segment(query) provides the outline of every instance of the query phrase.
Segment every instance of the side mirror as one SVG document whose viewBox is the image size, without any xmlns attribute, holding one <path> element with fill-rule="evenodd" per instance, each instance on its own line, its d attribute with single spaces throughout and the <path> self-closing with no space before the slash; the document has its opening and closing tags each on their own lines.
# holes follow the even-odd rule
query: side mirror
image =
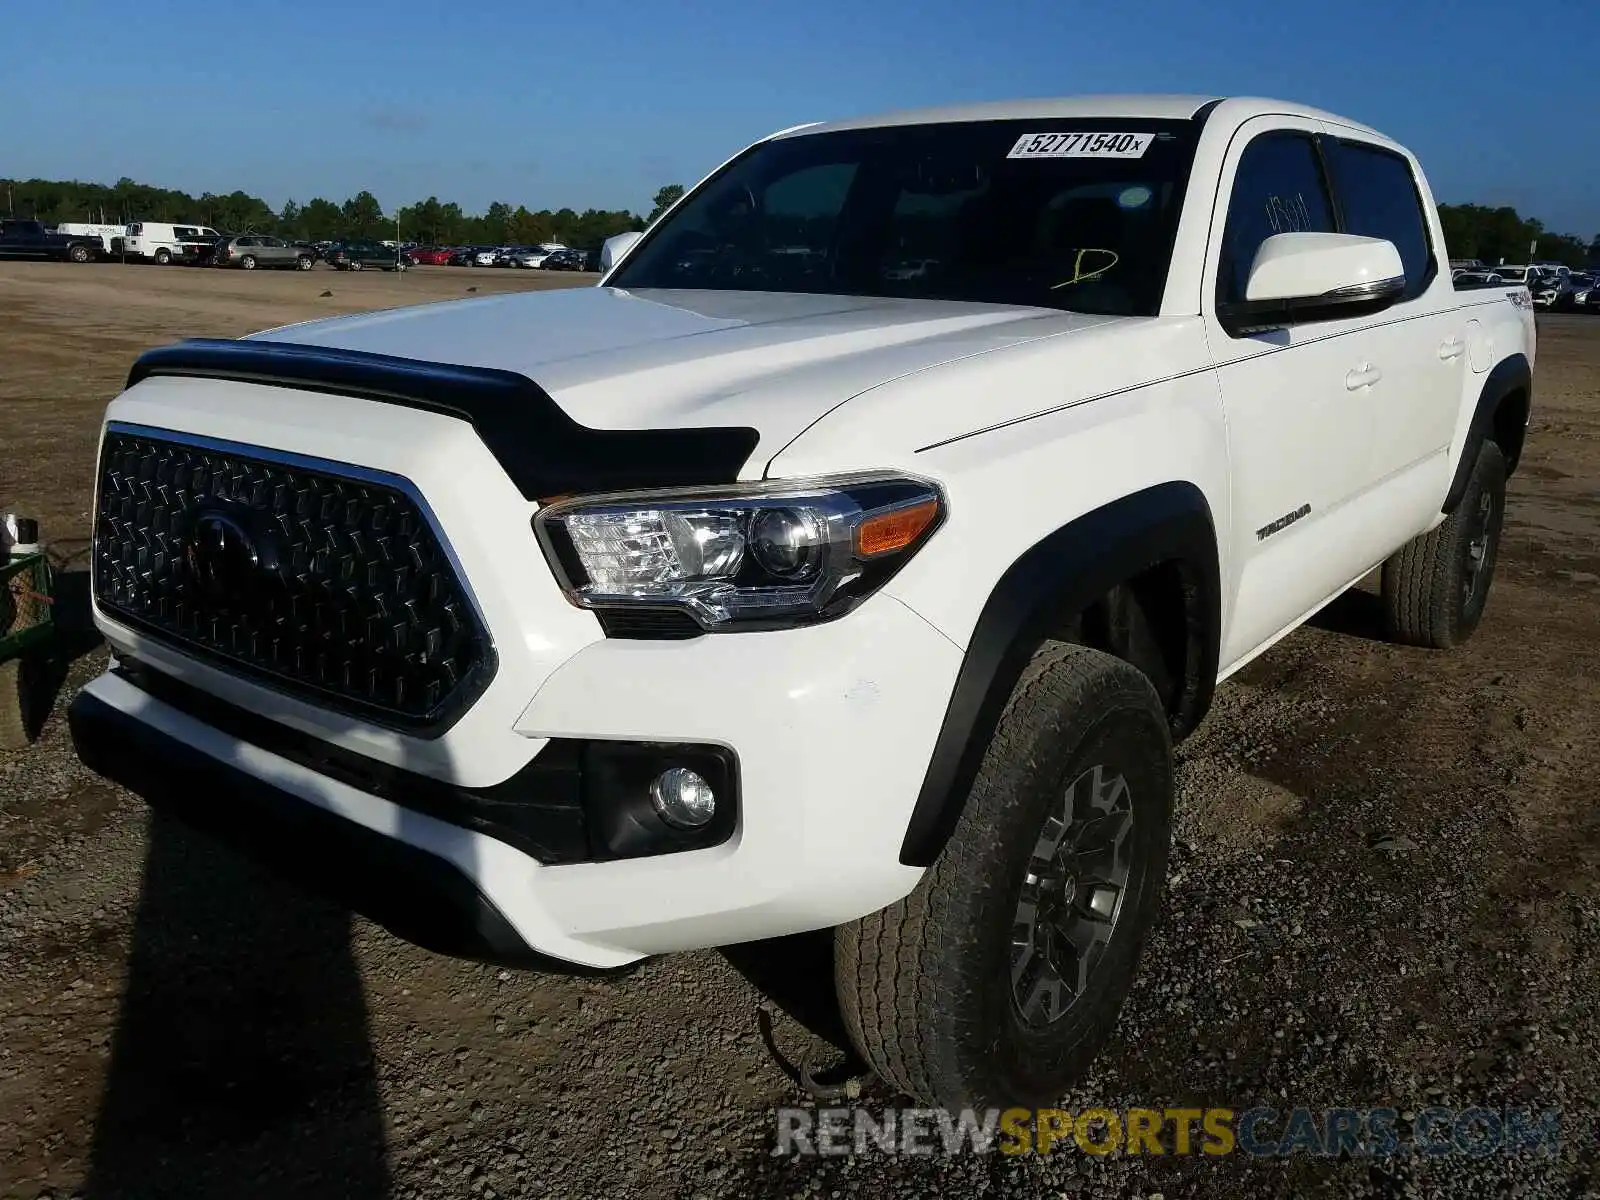
<svg viewBox="0 0 1600 1200">
<path fill-rule="evenodd" d="M 1218 306 L 1218 320 L 1231 333 L 1254 332 L 1300 323 L 1360 316 L 1380 311 L 1398 301 L 1407 286 L 1398 249 L 1388 240 L 1333 233 L 1287 233 L 1270 236 L 1261 244 L 1250 270 L 1244 301 Z"/>
<path fill-rule="evenodd" d="M 629 231 L 613 236 L 602 244 L 600 267 L 602 273 L 608 272 L 643 235 L 638 232 Z"/>
</svg>

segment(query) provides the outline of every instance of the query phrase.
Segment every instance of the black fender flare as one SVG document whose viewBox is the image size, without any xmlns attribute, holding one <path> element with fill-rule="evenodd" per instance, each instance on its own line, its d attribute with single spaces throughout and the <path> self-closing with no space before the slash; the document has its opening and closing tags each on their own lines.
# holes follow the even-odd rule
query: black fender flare
<svg viewBox="0 0 1600 1200">
<path fill-rule="evenodd" d="M 1532 393 L 1532 374 L 1531 365 L 1525 355 L 1519 353 L 1508 356 L 1491 369 L 1484 382 L 1470 422 L 1461 457 L 1457 463 L 1449 490 L 1440 510 L 1447 514 L 1453 512 L 1464 494 L 1481 445 L 1493 431 L 1496 412 L 1502 400 L 1513 392 L 1522 391 L 1527 395 L 1531 413 Z M 1508 474 L 1516 467 L 1515 455 L 1508 454 Z"/>
<path fill-rule="evenodd" d="M 985 751 L 1016 683 L 1038 645 L 1059 625 L 1062 615 L 1080 612 L 1117 585 L 1158 564 L 1175 560 L 1182 570 L 1188 651 L 1184 677 L 1171 720 L 1175 736 L 1189 732 L 1207 711 L 1215 684 L 1220 640 L 1220 589 L 1217 538 L 1209 506 L 1199 488 L 1188 482 L 1166 482 L 1128 495 L 1090 512 L 1043 538 L 1014 562 L 995 584 L 974 628 L 899 854 L 901 864 L 926 867 L 935 861 L 957 823 Z"/>
</svg>

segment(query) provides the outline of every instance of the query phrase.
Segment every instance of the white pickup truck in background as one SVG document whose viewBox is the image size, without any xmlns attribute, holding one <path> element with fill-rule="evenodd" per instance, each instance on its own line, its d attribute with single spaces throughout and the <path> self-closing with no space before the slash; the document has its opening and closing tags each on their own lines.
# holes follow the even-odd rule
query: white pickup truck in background
<svg viewBox="0 0 1600 1200">
<path fill-rule="evenodd" d="M 913 1096 L 950 1105 L 1054 1101 L 1110 1031 L 1159 906 L 1171 834 L 1172 744 L 1202 721 L 1215 686 L 1379 565 L 1388 630 L 1399 641 L 1442 649 L 1467 640 L 1485 610 L 1511 473 L 1530 417 L 1535 331 L 1525 287 L 1454 289 L 1432 194 L 1416 159 L 1373 128 L 1278 100 L 1132 96 L 978 105 L 796 127 L 732 157 L 638 238 L 622 239 L 598 288 L 510 295 L 322 320 L 230 341 L 189 341 L 145 354 L 105 416 L 95 503 L 93 603 L 115 661 L 72 704 L 75 743 L 89 765 L 439 952 L 562 969 L 617 969 L 654 954 L 834 928 L 836 990 L 856 1047 L 881 1075 Z"/>
<path fill-rule="evenodd" d="M 92 237 L 100 242 L 100 253 L 103 257 L 110 258 L 117 255 L 121 248 L 121 241 L 125 236 L 126 226 L 122 224 L 61 222 L 56 225 L 56 232 L 63 235 L 78 237 Z"/>
</svg>

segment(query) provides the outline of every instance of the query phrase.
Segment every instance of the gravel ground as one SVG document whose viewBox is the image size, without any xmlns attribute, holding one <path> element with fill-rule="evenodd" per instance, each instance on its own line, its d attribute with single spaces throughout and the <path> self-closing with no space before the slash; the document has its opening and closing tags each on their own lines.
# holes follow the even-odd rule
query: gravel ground
<svg viewBox="0 0 1600 1200">
<path fill-rule="evenodd" d="M 1401 649 L 1377 641 L 1371 593 L 1352 592 L 1223 687 L 1204 728 L 1181 749 L 1179 825 L 1165 912 L 1116 1038 L 1064 1106 L 1395 1107 L 1403 1126 L 1426 1106 L 1561 1108 L 1559 1154 L 1413 1159 L 1092 1156 L 774 1157 L 774 1108 L 804 1100 L 764 1046 L 756 1013 L 775 1008 L 749 977 L 803 1015 L 827 995 L 816 939 L 726 955 L 712 952 L 653 960 L 620 980 L 573 980 L 436 959 L 285 885 L 93 778 L 73 760 L 60 711 L 104 657 L 78 641 L 40 744 L 0 765 L 0 1197 L 816 1197 L 1597 1196 L 1600 882 L 1600 493 L 1600 321 L 1542 317 L 1539 389 L 1525 467 L 1514 480 L 1496 592 L 1476 640 L 1451 655 Z M 458 294 L 511 273 L 419 271 L 405 281 L 319 273 L 255 279 L 211 271 L 0 266 L 0 305 L 11 322 L 0 364 L 0 416 L 28 452 L 0 465 L 0 497 L 43 514 L 66 559 L 85 533 L 94 422 L 137 348 L 184 334 L 231 334 L 312 314 L 330 286 L 349 309 Z M 829 1048 L 780 1009 L 773 1037 L 785 1056 L 829 1055 Z M 869 1081 L 861 1101 L 875 1114 L 894 1102 Z"/>
</svg>

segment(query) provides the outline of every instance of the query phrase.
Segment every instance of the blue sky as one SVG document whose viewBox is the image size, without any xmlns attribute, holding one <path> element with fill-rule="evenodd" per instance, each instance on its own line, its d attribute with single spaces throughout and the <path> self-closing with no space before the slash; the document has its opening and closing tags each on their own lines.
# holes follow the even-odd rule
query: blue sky
<svg viewBox="0 0 1600 1200">
<path fill-rule="evenodd" d="M 651 4 L 511 2 L 348 4 L 70 0 L 24 8 L 28 36 L 0 40 L 0 176 L 138 180 L 192 191 L 246 189 L 274 203 L 373 190 L 388 209 L 433 194 L 477 212 L 495 198 L 532 207 L 646 208 L 661 182 L 692 182 L 729 153 L 772 129 L 809 120 L 923 104 L 1099 91 L 1163 91 L 1273 95 L 1317 104 L 1381 128 L 1419 153 L 1441 201 L 1510 204 L 1561 232 L 1600 234 L 1600 0 L 1349 0 L 1269 4 L 1222 0 L 1012 0 L 807 0 L 797 3 L 655 0 Z"/>
</svg>

